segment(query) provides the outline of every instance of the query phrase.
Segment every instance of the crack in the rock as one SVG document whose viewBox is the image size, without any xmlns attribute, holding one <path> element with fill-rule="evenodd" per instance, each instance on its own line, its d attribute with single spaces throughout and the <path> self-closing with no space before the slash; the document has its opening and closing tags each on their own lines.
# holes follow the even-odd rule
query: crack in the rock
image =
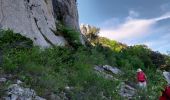
<svg viewBox="0 0 170 100">
<path fill-rule="evenodd" d="M 30 1 L 31 0 L 27 0 L 28 4 Z"/>
<path fill-rule="evenodd" d="M 41 28 L 39 27 L 37 22 L 39 21 L 34 17 L 34 21 L 36 25 L 36 26 L 43 37 L 50 45 L 54 46 L 54 44 L 45 36 L 41 30 Z"/>
<path fill-rule="evenodd" d="M 0 23 L 2 23 L 2 20 L 3 22 L 5 15 L 4 17 L 4 13 L 2 7 L 3 1 L 1 0 L 0 2 L 1 6 L 0 4 L 1 9 L 2 19 L 1 18 Z"/>
<path fill-rule="evenodd" d="M 42 10 L 44 17 L 47 23 L 48 26 L 48 20 L 46 16 L 45 15 L 44 11 Z"/>
<path fill-rule="evenodd" d="M 37 5 L 33 4 L 31 6 L 30 4 L 30 9 L 31 11 L 34 7 L 38 7 L 42 5 Z"/>
</svg>

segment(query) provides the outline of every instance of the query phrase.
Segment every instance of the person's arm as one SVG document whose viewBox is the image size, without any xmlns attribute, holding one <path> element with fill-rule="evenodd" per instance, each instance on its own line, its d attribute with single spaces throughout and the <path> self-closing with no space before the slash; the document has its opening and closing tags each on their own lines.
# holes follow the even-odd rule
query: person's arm
<svg viewBox="0 0 170 100">
<path fill-rule="evenodd" d="M 147 81 L 147 77 L 145 73 L 144 75 L 145 75 L 146 82 Z"/>
</svg>

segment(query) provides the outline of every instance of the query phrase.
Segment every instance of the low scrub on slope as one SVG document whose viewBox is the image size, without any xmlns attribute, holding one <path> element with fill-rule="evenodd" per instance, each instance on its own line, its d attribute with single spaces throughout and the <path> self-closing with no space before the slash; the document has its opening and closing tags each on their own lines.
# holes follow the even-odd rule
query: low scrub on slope
<svg viewBox="0 0 170 100">
<path fill-rule="evenodd" d="M 124 81 L 127 81 L 136 83 L 135 74 L 136 76 L 136 69 L 140 67 L 144 70 L 148 78 L 148 91 L 144 94 L 151 100 L 155 100 L 161 95 L 161 91 L 163 87 L 166 83 L 161 73 L 159 66 L 167 64 L 169 56 L 165 56 L 161 54 L 162 59 L 159 60 L 159 64 L 155 61 L 156 57 L 152 54 L 153 52 L 145 46 L 141 45 L 129 47 L 107 39 L 103 38 L 102 43 L 99 42 L 95 43 L 95 46 L 88 47 L 80 46 L 75 49 L 71 49 L 66 47 L 57 47 L 42 49 L 38 47 L 33 47 L 31 40 L 28 39 L 13 33 L 12 31 L 1 31 L 8 34 L 0 37 L 0 42 L 1 46 L 8 48 L 2 49 L 3 55 L 1 55 L 3 59 L 0 68 L 0 74 L 11 74 L 25 83 L 25 86 L 33 88 L 38 92 L 38 94 L 48 99 L 50 93 L 60 94 L 64 92 L 66 93 L 66 96 L 72 100 L 101 100 L 103 95 L 104 97 L 113 99 L 118 100 L 126 99 L 119 95 L 120 83 Z M 94 70 L 94 65 L 108 65 L 115 66 L 121 69 L 125 74 L 118 76 L 114 76 L 119 80 L 108 80 L 102 77 L 97 75 Z M 26 45 L 30 45 L 28 49 L 25 45 L 22 49 L 17 47 L 13 47 L 13 43 L 16 44 L 12 41 L 24 41 L 27 40 Z M 67 86 L 75 88 L 70 91 L 66 91 L 65 88 Z M 138 94 L 136 98 L 140 95 L 143 93 Z M 0 87 L 0 91 L 4 88 Z M 106 43 L 107 46 L 102 46 Z"/>
</svg>

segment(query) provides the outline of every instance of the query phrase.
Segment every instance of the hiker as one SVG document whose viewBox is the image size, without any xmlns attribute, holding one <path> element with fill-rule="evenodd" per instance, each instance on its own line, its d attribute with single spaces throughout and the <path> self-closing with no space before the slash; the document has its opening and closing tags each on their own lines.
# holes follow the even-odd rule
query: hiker
<svg viewBox="0 0 170 100">
<path fill-rule="evenodd" d="M 138 70 L 137 68 L 137 79 L 139 87 L 144 88 L 146 88 L 147 83 L 146 80 L 146 76 L 144 72 L 139 68 Z"/>
<path fill-rule="evenodd" d="M 162 96 L 160 96 L 159 100 L 170 100 L 170 73 L 165 71 L 164 70 L 163 74 L 165 78 L 168 83 L 168 85 L 166 86 L 164 91 L 162 91 Z"/>
<path fill-rule="evenodd" d="M 159 100 L 170 100 L 170 85 L 169 85 L 164 89 L 166 90 L 162 91 L 162 96 L 160 96 Z"/>
</svg>

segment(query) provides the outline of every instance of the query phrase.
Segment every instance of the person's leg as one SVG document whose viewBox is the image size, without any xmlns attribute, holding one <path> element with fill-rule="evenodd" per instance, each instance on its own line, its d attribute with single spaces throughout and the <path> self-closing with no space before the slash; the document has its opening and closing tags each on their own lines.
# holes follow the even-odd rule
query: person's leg
<svg viewBox="0 0 170 100">
<path fill-rule="evenodd" d="M 146 82 L 147 81 L 143 82 L 143 86 L 145 89 L 147 85 Z"/>
<path fill-rule="evenodd" d="M 140 88 L 143 87 L 143 83 L 142 82 L 138 82 L 138 84 Z"/>
<path fill-rule="evenodd" d="M 138 83 L 139 87 L 144 89 L 145 87 L 146 89 L 146 81 L 144 82 L 140 82 Z"/>
</svg>

